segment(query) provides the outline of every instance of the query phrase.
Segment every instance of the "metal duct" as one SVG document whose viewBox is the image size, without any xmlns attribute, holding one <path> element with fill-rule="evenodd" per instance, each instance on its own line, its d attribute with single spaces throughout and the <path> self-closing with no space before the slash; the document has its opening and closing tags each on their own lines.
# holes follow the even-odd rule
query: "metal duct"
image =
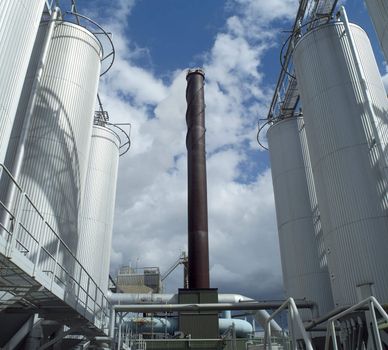
<svg viewBox="0 0 388 350">
<path fill-rule="evenodd" d="M 321 218 L 335 306 L 353 304 L 358 301 L 357 289 L 361 286 L 369 285 L 370 293 L 374 294 L 380 302 L 388 303 L 388 262 L 386 258 L 386 248 L 388 244 L 388 207 L 387 186 L 388 118 L 388 102 L 369 40 L 365 32 L 357 25 L 350 25 L 349 34 L 342 22 L 335 22 L 318 28 L 305 35 L 296 46 L 294 54 L 294 64 L 305 117 L 305 125 Z"/>
<path fill-rule="evenodd" d="M 19 100 L 22 90 L 24 80 L 39 24 L 43 11 L 45 0 L 22 0 L 18 1 L 0 1 L 0 64 L 1 68 L 0 75 L 0 162 L 4 163 L 5 156 Z"/>
<path fill-rule="evenodd" d="M 325 314 L 334 308 L 332 295 L 325 251 L 323 241 L 319 210 L 317 206 L 314 182 L 312 175 L 303 117 L 291 117 L 275 123 L 269 129 L 267 134 L 270 154 L 278 230 L 282 264 L 284 285 L 287 297 L 312 300 L 318 304 L 320 314 Z M 301 312 L 302 320 L 311 320 L 311 315 L 307 312 Z"/>
<path fill-rule="evenodd" d="M 102 291 L 108 291 L 108 286 L 109 272 L 115 200 L 119 154 L 119 140 L 116 134 L 107 128 L 98 126 L 93 126 L 91 146 L 89 156 L 89 162 L 84 194 L 80 214 L 79 244 L 77 252 L 77 258 L 83 266 L 90 274 Z"/>
<path fill-rule="evenodd" d="M 371 18 L 376 32 L 378 37 L 379 42 L 385 56 L 385 58 L 388 62 L 388 3 L 384 0 L 365 0 L 368 10 L 369 14 Z"/>
<path fill-rule="evenodd" d="M 204 289 L 209 288 L 209 264 L 208 231 L 207 196 L 206 167 L 205 138 L 205 114 L 204 91 L 204 72 L 200 69 L 189 70 L 187 76 L 187 88 L 186 92 L 187 108 L 186 116 L 187 130 L 186 142 L 188 162 L 188 277 L 190 289 Z"/>
</svg>

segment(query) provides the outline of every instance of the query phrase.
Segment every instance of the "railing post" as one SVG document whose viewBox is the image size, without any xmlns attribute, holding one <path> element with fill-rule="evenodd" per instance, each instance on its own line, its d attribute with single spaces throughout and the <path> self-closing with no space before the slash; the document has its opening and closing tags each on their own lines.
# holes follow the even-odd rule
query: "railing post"
<svg viewBox="0 0 388 350">
<path fill-rule="evenodd" d="M 269 349 L 272 350 L 272 341 L 271 337 L 272 337 L 271 333 L 271 329 L 270 320 L 267 324 L 267 335 L 268 339 Z"/>
<path fill-rule="evenodd" d="M 378 350 L 383 350 L 381 342 L 380 334 L 379 333 L 376 315 L 374 307 L 374 303 L 373 300 L 370 300 L 368 304 L 372 320 L 372 327 L 376 343 L 377 349 Z"/>
<path fill-rule="evenodd" d="M 327 327 L 325 341 L 325 350 L 329 350 L 330 346 L 330 336 L 331 332 L 330 327 Z"/>
<path fill-rule="evenodd" d="M 82 267 L 79 265 L 80 270 L 79 273 L 78 285 L 77 298 L 77 304 L 79 304 L 79 299 L 80 301 L 79 296 L 80 292 L 82 283 Z"/>
<path fill-rule="evenodd" d="M 52 289 L 53 284 L 55 281 L 55 277 L 56 277 L 58 261 L 60 248 L 60 240 L 58 240 L 56 250 L 54 262 L 53 277 L 52 275 L 51 286 L 51 291 Z"/>
<path fill-rule="evenodd" d="M 11 238 L 9 241 L 7 252 L 7 257 L 11 257 L 13 249 L 16 247 L 16 243 L 18 236 L 19 232 L 20 222 L 21 211 L 24 205 L 25 199 L 25 193 L 23 192 L 24 193 L 20 193 L 20 200 L 16 208 L 15 209 L 14 216 L 13 229 L 11 230 L 10 228 L 10 232 L 12 231 Z M 8 208 L 8 210 L 12 212 L 12 208 Z M 6 222 L 5 225 L 6 227 Z"/>
<path fill-rule="evenodd" d="M 333 320 L 329 322 L 330 331 L 332 336 L 333 350 L 338 350 L 337 340 L 336 335 L 334 320 Z"/>
<path fill-rule="evenodd" d="M 37 240 L 37 242 L 38 244 L 36 257 L 33 270 L 33 276 L 35 276 L 36 270 L 39 263 L 40 256 L 41 250 L 41 246 L 42 248 L 40 240 Z"/>
<path fill-rule="evenodd" d="M 295 334 L 294 319 L 294 312 L 293 308 L 291 304 L 289 304 L 289 312 L 291 324 L 290 327 L 292 342 L 292 348 L 295 350 L 297 350 L 296 338 Z"/>
<path fill-rule="evenodd" d="M 97 300 L 97 296 L 98 288 L 97 283 L 93 280 L 94 285 L 95 289 L 94 304 L 94 316 L 93 314 L 94 318 L 96 314 L 96 306 L 98 306 Z"/>
<path fill-rule="evenodd" d="M 85 309 L 85 315 L 84 313 L 85 317 L 88 310 L 88 306 L 89 292 L 90 281 L 90 277 L 88 275 L 87 286 L 86 296 Z"/>
</svg>

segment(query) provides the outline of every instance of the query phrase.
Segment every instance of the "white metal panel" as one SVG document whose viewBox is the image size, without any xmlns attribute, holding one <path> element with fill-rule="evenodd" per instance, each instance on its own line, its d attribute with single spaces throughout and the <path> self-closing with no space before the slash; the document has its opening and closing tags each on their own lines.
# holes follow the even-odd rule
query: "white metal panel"
<svg viewBox="0 0 388 350">
<path fill-rule="evenodd" d="M 110 130 L 104 127 L 94 126 L 93 129 L 84 197 L 80 213 L 80 230 L 79 243 L 77 257 L 86 270 L 88 271 L 104 293 L 108 290 L 109 269 L 111 248 L 117 177 L 119 154 L 119 141 L 117 136 Z"/>
<path fill-rule="evenodd" d="M 322 231 L 320 225 L 313 180 L 312 178 L 303 119 L 302 117 L 285 119 L 271 126 L 268 132 L 268 138 L 277 218 L 284 284 L 287 295 L 297 299 L 305 299 L 314 301 L 318 304 L 320 313 L 325 314 L 333 308 L 333 302 L 327 265 L 322 239 Z M 304 312 L 303 315 L 306 320 L 312 315 Z"/>
<path fill-rule="evenodd" d="M 336 22 L 316 29 L 304 36 L 297 45 L 294 54 L 294 62 L 305 118 L 306 131 L 320 212 L 335 305 L 354 304 L 357 300 L 356 286 L 368 283 L 374 284 L 377 298 L 382 302 L 388 302 L 388 262 L 385 251 L 388 246 L 387 189 L 387 120 L 388 103 L 369 40 L 363 30 L 357 26 L 350 25 L 366 78 L 366 82 L 372 98 L 375 113 L 374 117 L 367 113 L 365 94 L 362 89 L 343 24 Z"/>
<path fill-rule="evenodd" d="M 14 119 L 24 80 L 39 24 L 45 2 L 44 0 L 24 0 L 18 1 L 4 0 L 0 2 L 0 162 L 3 163 Z"/>
<path fill-rule="evenodd" d="M 365 0 L 368 10 L 370 16 L 374 25 L 379 41 L 381 47 L 385 56 L 385 57 L 388 62 L 388 2 L 385 0 Z"/>
<path fill-rule="evenodd" d="M 100 69 L 101 48 L 96 38 L 89 32 L 83 28 L 73 24 L 64 22 L 57 22 L 54 32 L 34 109 L 34 113 L 28 133 L 27 146 L 19 181 L 52 227 L 56 231 L 75 255 L 78 242 L 78 216 L 85 183 L 94 112 Z M 47 23 L 42 23 L 39 29 L 16 118 L 7 155 L 6 164 L 11 168 L 13 158 L 18 143 L 29 98 L 29 93 L 34 77 Z M 35 225 L 36 220 L 32 216 L 31 211 L 27 210 L 23 219 L 26 227 Z M 44 236 L 38 239 L 49 247 L 51 242 L 46 242 Z"/>
</svg>

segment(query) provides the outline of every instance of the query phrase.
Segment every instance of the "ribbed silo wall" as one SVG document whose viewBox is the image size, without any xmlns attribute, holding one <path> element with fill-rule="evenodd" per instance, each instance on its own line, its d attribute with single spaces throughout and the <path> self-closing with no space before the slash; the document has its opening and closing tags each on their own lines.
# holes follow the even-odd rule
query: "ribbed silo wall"
<svg viewBox="0 0 388 350">
<path fill-rule="evenodd" d="M 51 226 L 61 237 L 75 256 L 78 243 L 78 221 L 81 199 L 84 192 L 95 105 L 100 69 L 101 46 L 95 37 L 87 30 L 75 24 L 57 21 L 55 27 L 36 100 L 26 143 L 26 151 L 19 179 L 21 185 Z M 21 101 L 19 105 L 6 159 L 6 163 L 11 169 L 21 133 L 32 86 L 48 23 L 41 23 L 23 89 Z M 34 212 L 26 207 L 21 221 L 29 231 L 40 237 L 36 237 L 52 254 L 52 233 L 40 231 Z M 60 251 L 60 258 L 66 266 L 66 260 L 74 260 L 64 251 Z"/>
<path fill-rule="evenodd" d="M 119 140 L 116 134 L 104 127 L 94 126 L 93 129 L 84 197 L 80 213 L 80 233 L 78 250 L 77 255 L 78 259 L 96 282 L 104 293 L 108 290 L 108 286 L 110 255 L 111 248 L 117 177 L 119 154 Z"/>
<path fill-rule="evenodd" d="M 4 0 L 0 2 L 0 162 L 3 163 L 16 112 L 17 107 L 22 89 L 25 76 L 33 47 L 36 34 L 37 33 L 45 2 L 45 0 L 39 0 L 33 1 L 29 0 L 11 1 Z"/>
<path fill-rule="evenodd" d="M 362 86 L 349 41 L 342 23 L 336 22 L 318 28 L 305 35 L 296 46 L 294 53 L 294 64 L 305 117 L 305 125 L 322 224 L 335 305 L 353 304 L 358 301 L 357 286 L 373 284 L 375 296 L 382 302 L 388 302 L 388 261 L 385 256 L 388 245 L 387 188 L 387 120 L 388 105 L 386 95 L 368 37 L 362 29 L 354 25 L 350 26 L 373 105 L 374 113 L 368 113 L 367 92 Z"/>
<path fill-rule="evenodd" d="M 376 32 L 378 37 L 379 42 L 384 54 L 387 61 L 388 61 L 388 4 L 386 0 L 365 0 L 368 10 L 369 14 L 371 18 Z"/>
<path fill-rule="evenodd" d="M 287 295 L 297 299 L 305 299 L 314 301 L 318 304 L 320 314 L 324 314 L 333 309 L 333 302 L 327 265 L 322 239 L 322 231 L 319 224 L 319 214 L 316 204 L 314 184 L 311 174 L 311 164 L 310 166 L 303 117 L 293 118 L 285 119 L 272 125 L 267 132 L 269 146 L 279 239 L 282 264 L 284 286 Z M 311 319 L 311 314 L 305 312 L 302 317 L 306 320 Z"/>
</svg>

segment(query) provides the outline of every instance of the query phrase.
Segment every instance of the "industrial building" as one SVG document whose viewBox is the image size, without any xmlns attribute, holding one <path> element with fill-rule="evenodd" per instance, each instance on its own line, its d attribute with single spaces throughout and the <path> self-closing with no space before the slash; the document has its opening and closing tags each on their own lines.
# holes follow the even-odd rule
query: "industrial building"
<svg viewBox="0 0 388 350">
<path fill-rule="evenodd" d="M 99 80 L 114 64 L 115 50 L 111 35 L 95 21 L 78 12 L 75 0 L 70 1 L 71 11 L 65 12 L 50 0 L 3 0 L 0 5 L 0 348 L 5 349 L 260 349 L 388 349 L 388 259 L 388 100 L 368 36 L 362 28 L 349 22 L 345 8 L 333 0 L 300 0 L 292 30 L 282 49 L 281 71 L 265 123 L 259 126 L 258 142 L 267 137 L 271 163 L 283 276 L 286 300 L 261 302 L 239 294 L 223 294 L 210 285 L 209 260 L 205 120 L 205 72 L 200 68 L 188 69 L 186 96 L 188 195 L 188 257 L 184 252 L 165 274 L 161 274 L 158 267 L 138 268 L 122 266 L 116 278 L 110 278 L 109 271 L 118 165 L 130 147 L 130 124 L 113 124 L 98 94 Z M 365 0 L 384 55 L 388 61 L 388 4 L 382 0 Z M 181 289 L 172 294 L 163 293 L 162 282 L 179 264 L 184 266 L 185 276 Z M 287 315 L 288 323 L 280 326 L 276 320 L 280 313 Z M 256 332 L 260 325 L 264 334 Z"/>
</svg>

